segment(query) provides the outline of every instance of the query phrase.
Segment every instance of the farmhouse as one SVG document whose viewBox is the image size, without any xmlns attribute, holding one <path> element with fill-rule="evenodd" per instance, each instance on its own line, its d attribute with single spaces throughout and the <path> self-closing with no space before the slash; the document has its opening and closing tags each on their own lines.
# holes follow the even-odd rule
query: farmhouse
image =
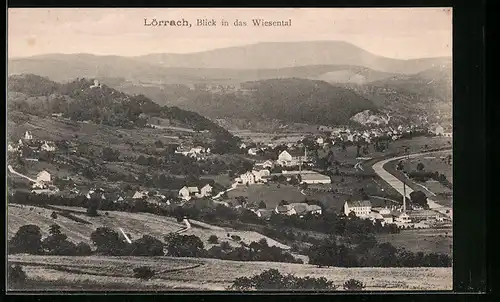
<svg viewBox="0 0 500 302">
<path fill-rule="evenodd" d="M 14 152 L 18 151 L 18 149 L 13 147 L 11 143 L 9 143 L 8 146 L 8 152 Z"/>
<path fill-rule="evenodd" d="M 54 152 L 56 149 L 55 143 L 46 141 L 42 144 L 41 149 L 41 150 L 49 152 Z"/>
<path fill-rule="evenodd" d="M 278 206 L 275 208 L 275 212 L 278 214 L 292 216 L 290 215 L 295 215 L 296 213 L 295 209 L 290 205 L 280 205 L 282 206 Z"/>
<path fill-rule="evenodd" d="M 200 191 L 198 187 L 189 187 L 185 186 L 179 190 L 179 197 L 184 198 L 182 199 L 188 200 L 194 195 L 200 193 Z"/>
<path fill-rule="evenodd" d="M 309 214 L 307 213 L 313 214 L 317 214 L 321 215 L 322 213 L 321 207 L 317 205 L 310 205 L 306 203 L 293 203 L 289 205 L 294 208 L 295 214 L 296 214 L 302 217 L 304 215 Z"/>
<path fill-rule="evenodd" d="M 429 132 L 437 136 L 443 135 L 444 133 L 444 129 L 441 125 L 437 124 L 433 124 L 435 125 L 431 125 L 429 129 Z"/>
<path fill-rule="evenodd" d="M 344 205 L 344 212 L 347 217 L 349 213 L 354 212 L 358 217 L 363 216 L 369 215 L 371 211 L 372 206 L 370 201 L 368 200 L 363 200 L 359 201 L 346 201 Z"/>
<path fill-rule="evenodd" d="M 249 155 L 255 155 L 253 156 L 257 155 L 257 149 L 255 148 L 250 148 L 250 150 L 249 148 L 247 152 L 248 154 Z"/>
<path fill-rule="evenodd" d="M 148 192 L 146 191 L 142 192 L 136 191 L 134 195 L 133 194 L 132 199 L 143 199 L 143 198 L 148 196 Z"/>
<path fill-rule="evenodd" d="M 244 184 L 244 185 L 248 184 L 248 185 L 256 183 L 255 182 L 255 177 L 253 173 L 251 172 L 247 172 L 239 176 L 240 183 Z"/>
<path fill-rule="evenodd" d="M 213 187 L 209 184 L 207 184 L 201 188 L 200 193 L 200 194 L 202 197 L 209 196 L 213 193 L 212 192 Z"/>
<path fill-rule="evenodd" d="M 330 184 L 331 182 L 331 178 L 328 176 L 317 173 L 308 173 L 306 174 L 301 174 L 301 183 L 314 184 Z"/>
<path fill-rule="evenodd" d="M 37 175 L 36 181 L 39 183 L 50 183 L 51 181 L 51 174 L 48 172 L 44 170 L 40 172 Z"/>
</svg>

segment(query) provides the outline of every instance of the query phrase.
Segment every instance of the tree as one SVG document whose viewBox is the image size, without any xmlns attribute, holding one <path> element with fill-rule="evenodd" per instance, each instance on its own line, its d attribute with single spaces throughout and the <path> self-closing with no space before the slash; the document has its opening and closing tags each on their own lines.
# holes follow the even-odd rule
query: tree
<svg viewBox="0 0 500 302">
<path fill-rule="evenodd" d="M 9 242 L 8 246 L 9 250 L 9 253 L 17 253 L 40 254 L 42 251 L 42 244 L 41 239 L 42 237 L 41 232 L 39 227 L 35 225 L 23 225 L 19 229 Z"/>
<path fill-rule="evenodd" d="M 16 288 L 22 288 L 27 278 L 26 274 L 23 270 L 21 266 L 16 264 L 17 265 L 10 265 L 7 274 L 7 279 L 9 286 L 9 287 Z"/>
<path fill-rule="evenodd" d="M 412 191 L 414 192 L 410 193 L 410 199 L 412 203 L 417 205 L 423 208 L 428 208 L 427 196 L 421 191 Z"/>
<path fill-rule="evenodd" d="M 65 255 L 72 256 L 77 254 L 77 249 L 75 244 L 67 240 L 67 235 L 63 234 L 59 225 L 54 224 L 49 227 L 49 236 L 45 238 L 42 242 L 42 246 L 46 253 L 50 255 Z"/>
<path fill-rule="evenodd" d="M 98 227 L 95 231 L 91 233 L 90 239 L 96 247 L 96 252 L 103 255 L 116 256 L 123 255 L 125 252 L 126 245 L 117 232 L 109 228 L 105 227 Z"/>
<path fill-rule="evenodd" d="M 288 201 L 284 200 L 281 200 L 279 204 L 279 206 L 288 205 L 289 204 Z"/>
<path fill-rule="evenodd" d="M 349 279 L 343 284 L 343 288 L 348 291 L 360 291 L 364 289 L 365 287 L 365 286 L 361 281 L 354 279 Z"/>
<path fill-rule="evenodd" d="M 137 240 L 132 243 L 131 251 L 131 255 L 136 256 L 163 256 L 164 254 L 163 250 L 164 244 L 159 240 L 151 236 L 147 235 L 143 235 L 143 237 Z"/>
<path fill-rule="evenodd" d="M 211 235 L 208 240 L 209 243 L 213 244 L 217 244 L 218 242 L 218 237 L 215 235 Z"/>
<path fill-rule="evenodd" d="M 266 209 L 267 207 L 266 203 L 264 201 L 260 201 L 259 205 L 258 206 L 259 209 Z"/>
<path fill-rule="evenodd" d="M 144 280 L 148 280 L 152 278 L 155 274 L 155 273 L 150 267 L 146 266 L 140 266 L 142 267 L 135 268 L 133 269 L 134 275 L 134 277 Z"/>
<path fill-rule="evenodd" d="M 76 247 L 76 254 L 79 256 L 88 256 L 92 254 L 92 250 L 89 244 L 88 244 L 84 242 L 80 242 Z"/>
<path fill-rule="evenodd" d="M 170 233 L 169 235 L 165 236 L 166 248 L 168 256 L 181 257 L 203 257 L 205 254 L 204 245 L 200 238 L 194 235 L 182 235 L 174 233 Z"/>
<path fill-rule="evenodd" d="M 423 163 L 421 163 L 421 162 L 417 164 L 417 171 L 423 171 L 425 167 Z"/>
<path fill-rule="evenodd" d="M 99 205 L 100 202 L 99 199 L 92 197 L 92 198 L 88 200 L 87 213 L 87 215 L 93 217 L 98 216 L 98 212 L 97 212 Z"/>
<path fill-rule="evenodd" d="M 102 159 L 106 161 L 118 161 L 120 153 L 118 150 L 113 150 L 112 148 L 106 147 L 102 149 Z"/>
</svg>

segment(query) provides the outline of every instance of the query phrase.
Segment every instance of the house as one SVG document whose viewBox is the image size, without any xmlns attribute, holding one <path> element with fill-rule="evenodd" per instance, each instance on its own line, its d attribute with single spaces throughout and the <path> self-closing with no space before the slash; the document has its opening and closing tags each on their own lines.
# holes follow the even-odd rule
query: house
<svg viewBox="0 0 500 302">
<path fill-rule="evenodd" d="M 290 205 L 294 210 L 296 215 L 302 216 L 306 214 L 307 214 L 308 204 L 306 203 L 291 203 Z"/>
<path fill-rule="evenodd" d="M 192 154 L 200 154 L 204 152 L 205 151 L 203 147 L 197 146 L 199 147 L 194 147 L 189 150 L 189 153 Z"/>
<path fill-rule="evenodd" d="M 271 217 L 274 211 L 273 209 L 258 209 L 256 210 L 250 210 L 253 212 L 260 218 L 262 219 L 269 220 Z"/>
<path fill-rule="evenodd" d="M 239 176 L 240 179 L 242 184 L 246 185 L 246 184 L 250 185 L 251 184 L 255 184 L 255 175 L 251 172 L 247 172 Z"/>
<path fill-rule="evenodd" d="M 330 184 L 331 182 L 331 178 L 328 176 L 317 173 L 308 173 L 306 174 L 301 175 L 301 183 L 314 184 Z"/>
<path fill-rule="evenodd" d="M 436 125 L 432 125 L 429 129 L 429 131 L 433 134 L 437 136 L 440 136 L 444 134 L 444 128 L 438 124 L 434 124 Z"/>
<path fill-rule="evenodd" d="M 42 143 L 41 150 L 49 152 L 54 152 L 56 149 L 56 147 L 54 143 L 45 141 L 43 145 Z"/>
<path fill-rule="evenodd" d="M 190 198 L 190 192 L 187 186 L 185 186 L 179 190 L 179 197 L 184 198 L 182 199 L 186 199 Z"/>
<path fill-rule="evenodd" d="M 262 164 L 263 169 L 264 168 L 272 168 L 274 167 L 274 163 L 272 161 L 268 160 L 266 161 Z"/>
<path fill-rule="evenodd" d="M 8 152 L 14 152 L 18 151 L 16 147 L 15 149 L 12 145 L 12 144 L 9 143 L 8 146 Z"/>
<path fill-rule="evenodd" d="M 51 181 L 51 174 L 48 172 L 44 170 L 40 172 L 37 175 L 36 181 L 40 183 L 50 183 Z"/>
<path fill-rule="evenodd" d="M 268 169 L 263 169 L 259 171 L 261 177 L 265 177 L 270 176 L 271 173 L 270 172 Z"/>
<path fill-rule="evenodd" d="M 295 215 L 296 213 L 295 209 L 290 205 L 284 205 L 280 206 L 278 206 L 275 208 L 275 212 L 278 214 L 291 216 L 289 215 Z"/>
<path fill-rule="evenodd" d="M 304 151 L 299 150 L 295 150 L 291 151 L 284 150 L 279 154 L 277 162 L 282 166 L 293 166 L 298 165 L 301 161 L 305 161 L 308 159 L 307 158 Z"/>
<path fill-rule="evenodd" d="M 358 217 L 369 215 L 371 211 L 372 206 L 370 201 L 368 200 L 362 200 L 360 201 L 346 201 L 344 205 L 344 213 L 347 217 L 348 216 L 350 212 L 354 212 Z"/>
<path fill-rule="evenodd" d="M 392 216 L 394 216 L 394 221 L 401 223 L 407 223 L 411 222 L 409 215 L 403 212 L 401 213 L 396 213 Z"/>
<path fill-rule="evenodd" d="M 246 149 L 246 147 L 247 147 L 245 143 L 243 143 L 238 147 L 241 149 Z"/>
<path fill-rule="evenodd" d="M 89 87 L 92 88 L 100 88 L 101 86 L 101 85 L 98 80 L 94 80 L 94 84 Z"/>
<path fill-rule="evenodd" d="M 322 208 L 318 205 L 314 205 L 308 205 L 307 208 L 307 212 L 314 215 L 321 215 L 322 213 Z"/>
<path fill-rule="evenodd" d="M 200 194 L 202 197 L 209 196 L 213 193 L 212 192 L 213 187 L 209 184 L 207 184 L 201 188 L 200 193 Z"/>
<path fill-rule="evenodd" d="M 29 140 L 33 139 L 33 138 L 32 134 L 28 131 L 26 131 L 25 134 L 24 138 L 25 140 Z"/>
<path fill-rule="evenodd" d="M 319 145 L 323 145 L 324 143 L 324 139 L 322 137 L 318 137 L 316 140 L 316 143 Z"/>
<path fill-rule="evenodd" d="M 134 195 L 133 194 L 132 199 L 143 199 L 143 198 L 148 196 L 148 192 L 142 192 L 136 191 Z"/>
<path fill-rule="evenodd" d="M 253 156 L 257 155 L 257 149 L 255 148 L 250 148 L 250 150 L 249 148 L 247 152 L 248 154 L 249 155 L 255 155 Z"/>
</svg>

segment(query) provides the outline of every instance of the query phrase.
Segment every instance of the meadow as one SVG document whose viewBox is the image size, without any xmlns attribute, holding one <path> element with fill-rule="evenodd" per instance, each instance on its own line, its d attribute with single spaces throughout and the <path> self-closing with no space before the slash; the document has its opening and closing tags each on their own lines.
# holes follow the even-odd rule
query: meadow
<svg viewBox="0 0 500 302">
<path fill-rule="evenodd" d="M 22 265 L 29 278 L 37 280 L 43 286 L 43 290 L 55 290 L 61 287 L 68 289 L 68 283 L 74 283 L 77 290 L 79 284 L 92 288 L 88 283 L 93 281 L 101 285 L 94 286 L 95 290 L 121 290 L 126 285 L 135 290 L 182 290 L 190 289 L 207 290 L 226 290 L 237 277 L 247 277 L 258 274 L 268 269 L 277 269 L 282 273 L 292 273 L 300 277 L 325 277 L 341 288 L 341 284 L 351 278 L 359 280 L 366 284 L 366 290 L 452 290 L 452 268 L 319 268 L 313 265 L 266 262 L 243 262 L 213 259 L 178 258 L 168 257 L 102 257 L 98 256 L 82 257 L 15 255 L 9 255 L 8 260 L 9 264 L 17 263 Z M 148 281 L 143 281 L 133 278 L 133 269 L 140 266 L 150 266 L 158 274 Z"/>
</svg>

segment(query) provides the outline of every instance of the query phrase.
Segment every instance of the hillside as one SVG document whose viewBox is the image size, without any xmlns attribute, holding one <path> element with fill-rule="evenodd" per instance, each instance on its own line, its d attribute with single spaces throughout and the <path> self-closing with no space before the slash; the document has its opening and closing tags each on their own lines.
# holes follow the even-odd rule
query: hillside
<svg viewBox="0 0 500 302">
<path fill-rule="evenodd" d="M 419 72 L 429 68 L 434 64 L 440 64 L 444 62 L 450 62 L 451 58 L 437 58 L 406 60 L 391 59 L 375 55 L 347 42 L 339 41 L 313 41 L 309 42 L 268 42 L 242 46 L 225 48 L 202 52 L 185 54 L 152 54 L 133 58 L 139 61 L 155 65 L 167 67 L 215 68 L 252 69 L 280 68 L 313 65 L 347 65 L 360 66 L 380 71 L 410 74 Z"/>
<path fill-rule="evenodd" d="M 213 93 L 209 91 L 196 90 L 185 97 L 169 104 L 188 110 L 192 110 L 212 118 L 234 118 L 253 119 L 257 118 L 276 119 L 288 122 L 334 124 L 347 122 L 351 116 L 361 111 L 368 109 L 377 110 L 376 106 L 370 101 L 346 89 L 321 81 L 293 78 L 287 79 L 275 79 L 242 83 L 242 88 L 246 89 L 247 93 Z"/>
<path fill-rule="evenodd" d="M 95 123 L 125 128 L 144 127 L 151 116 L 168 121 L 170 126 L 184 127 L 198 131 L 209 130 L 215 139 L 232 142 L 237 139 L 221 127 L 196 113 L 187 111 L 174 107 L 161 106 L 142 95 L 131 96 L 104 85 L 95 86 L 93 81 L 81 78 L 68 83 L 60 84 L 36 75 L 29 74 L 10 76 L 8 80 L 8 104 L 9 112 L 19 111 L 25 113 L 45 117 L 55 113 L 62 113 L 63 116 L 75 121 L 91 121 Z"/>
<path fill-rule="evenodd" d="M 57 220 L 52 219 L 50 216 L 53 211 L 45 208 L 33 206 L 9 204 L 8 209 L 8 237 L 13 236 L 21 226 L 28 224 L 34 224 L 39 226 L 44 236 L 48 236 L 48 229 L 51 224 L 56 223 L 61 226 L 62 232 L 66 234 L 69 240 L 77 243 L 82 241 L 91 244 L 90 235 L 97 227 L 108 227 L 114 230 L 122 228 L 131 235 L 132 240 L 142 237 L 144 234 L 150 235 L 163 241 L 163 237 L 171 232 L 175 232 L 185 227 L 184 223 L 179 223 L 173 218 L 144 213 L 136 213 L 113 211 L 108 211 L 109 215 L 105 216 L 92 217 L 86 216 L 86 208 L 69 207 L 59 206 L 55 207 L 71 212 L 74 216 L 88 222 L 88 224 L 76 222 L 59 214 Z M 207 248 L 213 246 L 207 242 L 210 235 L 215 235 L 222 240 L 227 237 L 227 233 L 240 236 L 243 242 L 249 244 L 254 241 L 258 241 L 264 237 L 270 246 L 277 246 L 284 249 L 289 249 L 289 247 L 257 232 L 234 230 L 236 229 L 218 227 L 195 221 L 191 221 L 192 228 L 184 233 L 186 235 L 194 235 L 200 238 L 204 243 Z M 239 247 L 241 243 L 228 239 L 229 244 L 235 247 Z"/>
</svg>

